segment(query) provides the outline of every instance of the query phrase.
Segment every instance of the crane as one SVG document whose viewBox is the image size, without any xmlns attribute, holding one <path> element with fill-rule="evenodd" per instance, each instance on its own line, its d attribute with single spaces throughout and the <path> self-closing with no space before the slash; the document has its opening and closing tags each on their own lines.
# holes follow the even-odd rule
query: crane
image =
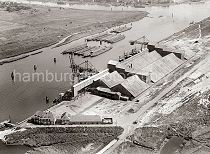
<svg viewBox="0 0 210 154">
<path fill-rule="evenodd" d="M 148 45 L 149 41 L 146 37 L 147 36 L 143 36 L 139 38 L 138 39 L 129 41 L 130 45 L 139 44 L 141 45 L 141 52 L 143 48 L 143 47 L 147 45 Z"/>
</svg>

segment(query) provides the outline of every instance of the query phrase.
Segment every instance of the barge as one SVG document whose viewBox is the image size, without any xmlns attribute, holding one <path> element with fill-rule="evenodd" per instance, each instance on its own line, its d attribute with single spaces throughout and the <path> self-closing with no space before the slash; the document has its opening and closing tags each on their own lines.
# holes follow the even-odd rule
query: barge
<svg viewBox="0 0 210 154">
<path fill-rule="evenodd" d="M 112 44 L 115 43 L 116 43 L 126 38 L 125 37 L 125 36 L 120 34 L 118 35 L 117 35 L 113 37 L 108 40 L 105 41 Z"/>
<path fill-rule="evenodd" d="M 110 46 L 108 47 L 102 47 L 101 49 L 94 52 L 89 53 L 92 54 L 89 56 L 93 57 L 97 56 L 108 51 L 112 49 L 112 47 Z"/>
<path fill-rule="evenodd" d="M 81 44 L 83 45 L 79 45 L 68 49 L 62 52 L 62 54 L 65 54 L 74 53 L 78 51 L 88 47 L 87 44 Z"/>
<path fill-rule="evenodd" d="M 110 32 L 112 33 L 121 33 L 129 30 L 133 27 L 129 27 L 125 26 L 124 27 L 120 27 L 115 29 Z"/>
<path fill-rule="evenodd" d="M 87 41 L 99 41 L 104 38 L 111 35 L 112 34 L 106 33 L 102 33 L 104 34 L 99 34 L 90 38 L 87 38 Z"/>
</svg>

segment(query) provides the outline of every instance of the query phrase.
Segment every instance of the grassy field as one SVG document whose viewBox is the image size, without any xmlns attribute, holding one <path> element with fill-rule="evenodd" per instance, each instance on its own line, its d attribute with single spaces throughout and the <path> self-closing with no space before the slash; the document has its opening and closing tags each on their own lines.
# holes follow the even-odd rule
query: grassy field
<svg viewBox="0 0 210 154">
<path fill-rule="evenodd" d="M 30 153 L 37 153 L 35 152 L 40 151 L 44 152 L 45 150 L 53 152 L 56 148 L 58 153 L 59 150 L 59 153 L 63 151 L 66 153 L 95 153 L 99 150 L 103 148 L 103 147 L 114 139 L 115 139 L 123 132 L 123 128 L 116 126 L 111 127 L 61 127 L 41 128 L 43 127 L 38 128 L 28 129 L 24 131 L 20 132 L 16 132 L 7 136 L 7 144 L 16 145 L 26 145 L 30 146 L 35 147 L 35 151 L 31 151 Z"/>
<path fill-rule="evenodd" d="M 0 59 L 18 55 L 24 53 L 28 52 L 48 46 L 54 44 L 60 40 L 72 34 L 80 32 L 79 37 L 83 37 L 87 33 L 99 31 L 102 31 L 108 28 L 119 25 L 142 19 L 148 14 L 145 12 L 131 12 L 93 11 L 70 9 L 56 8 L 52 8 L 41 6 L 37 6 L 33 5 L 26 9 L 21 9 L 17 11 L 14 9 L 9 9 L 10 11 L 5 6 L 0 8 Z"/>
</svg>

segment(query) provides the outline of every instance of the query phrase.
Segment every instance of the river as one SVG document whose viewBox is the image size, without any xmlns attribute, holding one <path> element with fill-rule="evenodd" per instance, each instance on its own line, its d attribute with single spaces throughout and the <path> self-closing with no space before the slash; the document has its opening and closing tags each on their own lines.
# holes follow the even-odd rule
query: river
<svg viewBox="0 0 210 154">
<path fill-rule="evenodd" d="M 37 72 L 44 72 L 47 70 L 48 72 L 57 73 L 58 77 L 62 73 L 71 72 L 69 65 L 69 57 L 59 54 L 64 50 L 70 47 L 72 45 L 70 44 L 55 48 L 49 47 L 41 49 L 44 52 L 18 61 L 0 66 L 0 95 L 1 99 L 0 104 L 1 105 L 0 112 L 0 121 L 6 120 L 10 116 L 13 122 L 18 122 L 31 115 L 38 110 L 42 110 L 51 106 L 51 103 L 47 104 L 45 102 L 45 97 L 48 96 L 51 102 L 60 93 L 70 89 L 72 84 L 68 81 L 56 82 L 43 82 L 39 81 L 31 82 L 12 82 L 10 76 L 12 71 L 23 73 L 34 73 L 33 64 L 37 65 Z M 192 21 L 196 22 L 210 16 L 210 2 L 206 2 L 204 3 L 182 4 L 167 7 L 153 6 L 140 9 L 128 7 L 124 7 L 123 10 L 144 10 L 150 13 L 147 17 L 132 24 L 132 29 L 124 33 L 126 37 L 124 40 L 113 45 L 113 49 L 99 56 L 92 58 L 86 58 L 99 70 L 106 68 L 107 62 L 111 59 L 116 59 L 125 52 L 131 50 L 134 46 L 130 46 L 128 42 L 136 39 L 144 35 L 152 42 L 157 42 L 183 29 L 188 26 Z M 112 8 L 109 7 L 93 5 L 82 5 L 83 7 L 79 5 L 73 5 L 73 8 L 91 9 L 104 10 L 109 10 Z M 75 57 L 75 62 L 78 64 L 84 61 L 85 59 L 79 57 Z M 84 42 L 84 38 L 72 43 L 75 44 Z M 122 9 L 114 6 L 112 10 L 120 10 Z M 52 62 L 54 57 L 57 58 L 57 63 Z M 171 18 L 173 13 L 173 19 Z"/>
<path fill-rule="evenodd" d="M 0 92 L 1 102 L 0 122 L 8 118 L 10 114 L 13 122 L 20 121 L 33 114 L 35 111 L 45 109 L 52 104 L 45 104 L 45 97 L 48 96 L 52 100 L 61 92 L 69 89 L 71 85 L 68 81 L 66 82 L 12 82 L 10 76 L 11 72 L 14 70 L 21 73 L 33 73 L 33 64 L 37 65 L 37 72 L 44 72 L 48 69 L 48 72 L 57 73 L 59 78 L 60 73 L 71 72 L 69 68 L 69 57 L 59 54 L 64 50 L 70 47 L 72 45 L 70 44 L 56 48 L 49 47 L 42 49 L 43 53 L 36 55 L 8 64 L 0 65 Z M 210 16 L 210 2 L 205 3 L 172 5 L 168 7 L 159 7 L 155 6 L 141 9 L 138 10 L 145 10 L 149 12 L 149 16 L 132 24 L 133 28 L 131 30 L 124 33 L 126 38 L 122 41 L 113 45 L 113 49 L 108 52 L 93 58 L 88 58 L 91 62 L 98 70 L 106 68 L 106 65 L 109 59 L 116 59 L 125 52 L 131 50 L 132 46 L 129 45 L 129 40 L 134 40 L 144 35 L 152 42 L 156 42 L 173 34 L 174 33 L 179 31 L 188 26 L 191 21 L 199 21 L 209 16 Z M 75 62 L 78 64 L 85 60 L 79 57 L 75 57 Z M 53 57 L 57 57 L 57 64 L 53 63 Z M 107 8 L 103 6 L 94 6 L 98 9 Z M 83 38 L 73 43 L 84 42 Z M 84 5 L 87 10 L 89 5 Z M 90 5 L 90 9 L 92 9 L 93 5 Z M 174 17 L 172 20 L 172 12 Z M 123 9 L 126 10 L 127 6 Z M 137 8 L 133 9 L 137 10 Z"/>
</svg>

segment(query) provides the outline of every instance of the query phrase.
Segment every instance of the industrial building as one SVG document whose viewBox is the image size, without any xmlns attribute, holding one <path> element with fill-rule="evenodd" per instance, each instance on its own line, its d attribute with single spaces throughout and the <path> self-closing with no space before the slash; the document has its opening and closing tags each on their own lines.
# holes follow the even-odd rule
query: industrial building
<svg viewBox="0 0 210 154">
<path fill-rule="evenodd" d="M 59 123 L 65 125 L 65 124 L 72 125 L 89 125 L 106 124 L 113 124 L 113 122 L 112 118 L 102 118 L 98 115 L 86 115 L 80 114 L 74 115 L 70 115 L 66 113 L 62 114 L 61 118 L 57 120 L 61 122 Z"/>
<path fill-rule="evenodd" d="M 136 75 L 144 82 L 149 84 L 151 82 L 155 83 L 163 77 L 168 74 L 184 62 L 180 59 L 173 53 L 170 53 L 162 57 L 158 52 L 154 51 L 151 52 L 147 52 L 143 54 L 139 54 L 128 59 L 123 62 L 118 62 L 118 63 L 111 61 L 113 62 L 108 63 L 108 68 L 112 70 L 113 71 L 115 70 L 122 74 L 124 73 L 126 77 L 133 76 L 131 75 Z"/>
<path fill-rule="evenodd" d="M 163 57 L 172 53 L 178 58 L 182 60 L 185 60 L 183 59 L 187 60 L 194 56 L 195 54 L 196 53 L 190 50 L 187 51 L 187 52 L 176 49 L 177 48 L 170 47 L 160 44 L 152 45 L 154 44 L 148 44 L 147 47 L 149 52 L 157 51 L 155 52 L 157 52 Z"/>
<path fill-rule="evenodd" d="M 32 123 L 42 125 L 54 125 L 56 121 L 56 119 L 52 113 L 53 112 L 47 111 L 37 111 L 31 118 L 29 121 Z"/>
<path fill-rule="evenodd" d="M 108 88 L 112 89 L 111 88 L 123 82 L 124 80 L 124 78 L 116 71 L 113 72 L 108 74 L 104 76 L 103 76 L 96 81 L 95 80 L 95 84 L 98 86 L 99 85 L 101 87 Z"/>
<path fill-rule="evenodd" d="M 155 83 L 156 82 L 171 72 L 176 68 L 182 64 L 183 62 L 183 61 L 179 59 L 172 53 L 158 60 L 144 68 L 143 69 L 143 70 L 151 72 L 150 76 L 151 80 L 151 81 Z"/>
<path fill-rule="evenodd" d="M 149 85 L 143 82 L 137 75 L 132 75 L 134 76 L 129 77 L 122 82 L 123 83 L 119 84 L 112 88 L 112 91 L 120 92 L 123 96 L 126 96 L 130 98 L 131 100 L 136 97 L 149 87 Z"/>
<path fill-rule="evenodd" d="M 95 88 L 93 91 L 95 95 L 96 94 L 100 96 L 107 97 L 111 99 L 119 99 L 122 97 L 127 97 L 131 100 L 139 95 L 148 88 L 150 84 L 155 83 L 173 71 L 183 63 L 186 56 L 182 53 L 177 52 L 173 51 L 164 51 L 163 48 L 149 44 L 147 45 L 148 51 L 145 50 L 144 52 L 134 55 L 127 59 L 121 62 L 110 60 L 107 65 L 107 69 L 73 86 L 74 97 L 79 91 L 88 86 Z M 187 56 L 190 57 L 190 54 Z"/>
</svg>

